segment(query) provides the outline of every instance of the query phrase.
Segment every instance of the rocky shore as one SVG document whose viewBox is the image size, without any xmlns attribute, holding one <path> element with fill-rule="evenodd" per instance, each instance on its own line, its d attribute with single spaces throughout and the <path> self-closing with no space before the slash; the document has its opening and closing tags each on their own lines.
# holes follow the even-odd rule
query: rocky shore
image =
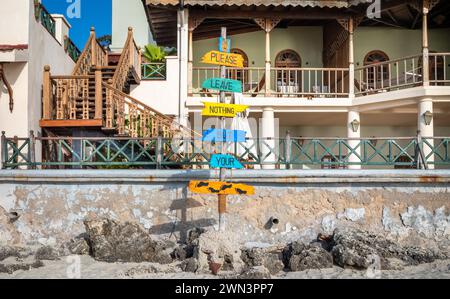
<svg viewBox="0 0 450 299">
<path fill-rule="evenodd" d="M 234 234 L 196 228 L 189 231 L 186 241 L 182 244 L 166 240 L 158 240 L 154 238 L 138 224 L 129 222 L 121 223 L 107 218 L 84 220 L 85 233 L 57 247 L 44 246 L 38 247 L 34 246 L 20 247 L 6 246 L 0 247 L 0 278 L 195 278 L 361 278 L 450 278 L 450 251 L 447 243 L 438 244 L 431 242 L 432 246 L 416 246 L 401 244 L 381 234 L 350 228 L 336 228 L 333 233 L 328 235 L 321 234 L 314 240 L 306 241 L 296 241 L 285 244 L 241 243 Z"/>
</svg>

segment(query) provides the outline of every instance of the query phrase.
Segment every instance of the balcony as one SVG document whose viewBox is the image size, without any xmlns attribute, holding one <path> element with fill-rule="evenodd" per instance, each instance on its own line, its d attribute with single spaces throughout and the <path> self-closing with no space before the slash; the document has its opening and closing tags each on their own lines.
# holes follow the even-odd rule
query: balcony
<svg viewBox="0 0 450 299">
<path fill-rule="evenodd" d="M 250 97 L 285 97 L 313 99 L 314 98 L 350 98 L 349 68 L 287 68 L 273 67 L 269 69 L 270 78 L 268 86 L 266 80 L 266 69 L 262 67 L 245 67 L 227 69 L 227 77 L 233 79 L 241 81 L 244 95 Z M 356 97 L 405 89 L 422 86 L 450 86 L 450 53 L 430 53 L 428 64 L 428 80 L 424 80 L 423 67 L 423 55 L 421 54 L 383 62 L 356 68 L 354 72 L 354 89 Z M 193 67 L 192 74 L 192 95 L 206 97 L 217 95 L 217 91 L 202 89 L 202 82 L 209 78 L 220 77 L 220 67 Z"/>
</svg>

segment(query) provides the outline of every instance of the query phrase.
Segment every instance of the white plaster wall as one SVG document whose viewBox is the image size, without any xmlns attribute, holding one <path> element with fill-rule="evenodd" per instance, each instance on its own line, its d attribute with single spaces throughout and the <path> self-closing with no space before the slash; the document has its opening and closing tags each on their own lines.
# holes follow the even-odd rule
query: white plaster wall
<svg viewBox="0 0 450 299">
<path fill-rule="evenodd" d="M 150 43 L 154 43 L 147 19 L 142 0 L 112 0 L 112 40 L 111 51 L 120 51 L 124 45 L 127 37 L 128 27 L 133 27 L 134 33 L 134 38 L 138 46 L 144 46 Z"/>
<path fill-rule="evenodd" d="M 65 51 L 62 45 L 39 23 L 35 20 L 33 10 L 29 10 L 30 23 L 29 32 L 29 65 L 28 72 L 29 76 L 28 95 L 28 126 L 29 130 L 40 131 L 39 125 L 39 121 L 41 117 L 41 102 L 43 71 L 45 65 L 50 65 L 52 75 L 69 75 L 72 71 L 75 64 Z"/>
<path fill-rule="evenodd" d="M 0 29 L 0 44 L 28 44 L 29 16 L 30 7 L 34 7 L 32 1 L 24 0 L 0 0 Z"/>
<path fill-rule="evenodd" d="M 178 114 L 178 104 L 179 68 L 178 56 L 170 56 L 166 58 L 167 67 L 166 80 L 142 80 L 140 85 L 133 85 L 131 89 L 131 96 L 141 101 L 147 105 L 165 114 L 176 115 Z"/>
</svg>

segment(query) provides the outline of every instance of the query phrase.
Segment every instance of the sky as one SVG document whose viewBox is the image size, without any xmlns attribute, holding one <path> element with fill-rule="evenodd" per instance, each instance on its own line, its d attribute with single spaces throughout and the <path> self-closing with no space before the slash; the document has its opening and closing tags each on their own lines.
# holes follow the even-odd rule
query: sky
<svg viewBox="0 0 450 299">
<path fill-rule="evenodd" d="M 83 49 L 90 33 L 90 27 L 94 26 L 96 30 L 96 36 L 110 35 L 112 30 L 112 0 L 42 0 L 42 2 L 45 7 L 50 13 L 63 14 L 66 18 L 72 27 L 70 31 L 70 37 L 80 50 Z"/>
</svg>

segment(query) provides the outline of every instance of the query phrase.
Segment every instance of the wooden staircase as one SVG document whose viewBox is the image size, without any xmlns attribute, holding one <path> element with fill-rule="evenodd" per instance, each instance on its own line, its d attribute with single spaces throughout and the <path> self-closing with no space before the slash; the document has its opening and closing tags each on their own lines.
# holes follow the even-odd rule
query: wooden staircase
<svg viewBox="0 0 450 299">
<path fill-rule="evenodd" d="M 57 135 L 73 136 L 74 130 L 85 130 L 98 131 L 100 135 L 117 136 L 126 136 L 134 138 L 172 137 L 174 133 L 180 133 L 191 136 L 193 131 L 175 122 L 172 117 L 164 115 L 129 95 L 131 84 L 140 84 L 141 62 L 141 53 L 133 38 L 133 31 L 129 27 L 128 36 L 126 42 L 117 65 L 109 65 L 108 54 L 97 41 L 94 29 L 92 27 L 89 39 L 71 75 L 65 76 L 53 76 L 48 66 L 44 67 L 43 88 L 43 116 L 39 125 L 47 131 Z"/>
</svg>

